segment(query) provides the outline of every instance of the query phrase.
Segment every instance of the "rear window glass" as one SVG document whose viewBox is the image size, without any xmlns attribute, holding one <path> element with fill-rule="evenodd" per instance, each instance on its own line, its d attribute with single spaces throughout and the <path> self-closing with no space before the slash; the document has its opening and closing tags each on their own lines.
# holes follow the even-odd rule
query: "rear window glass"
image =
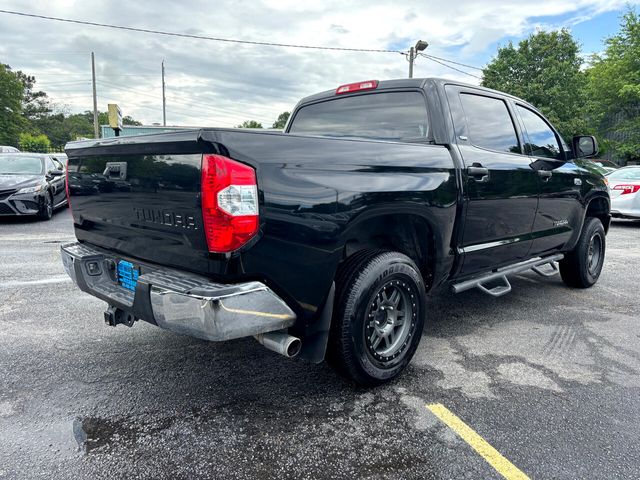
<svg viewBox="0 0 640 480">
<path fill-rule="evenodd" d="M 15 155 L 0 155 L 0 174 L 42 174 L 43 168 L 43 163 L 41 157 L 30 157 Z"/>
<path fill-rule="evenodd" d="M 479 95 L 462 93 L 461 99 L 466 118 L 470 140 L 476 146 L 500 152 L 521 153 L 514 124 L 504 101 L 499 99 Z"/>
<path fill-rule="evenodd" d="M 630 168 L 620 169 L 608 175 L 608 178 L 615 180 L 640 180 L 640 167 L 636 168 Z"/>
<path fill-rule="evenodd" d="M 423 95 L 418 92 L 388 92 L 339 98 L 303 107 L 296 114 L 291 124 L 290 133 L 325 136 L 346 137 L 357 137 L 387 140 L 417 140 L 426 138 L 428 127 L 426 104 Z"/>
</svg>

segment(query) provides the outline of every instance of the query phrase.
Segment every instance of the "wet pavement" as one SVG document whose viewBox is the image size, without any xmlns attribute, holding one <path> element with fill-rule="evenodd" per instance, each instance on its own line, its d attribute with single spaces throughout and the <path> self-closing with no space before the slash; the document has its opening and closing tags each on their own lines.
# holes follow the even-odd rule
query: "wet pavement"
<svg viewBox="0 0 640 480">
<path fill-rule="evenodd" d="M 424 406 L 433 403 L 443 404 L 523 472 L 533 478 L 640 478 L 640 287 L 640 222 L 614 222 L 608 237 L 607 259 L 600 282 L 590 290 L 570 290 L 557 278 L 542 278 L 531 272 L 514 278 L 512 294 L 495 299 L 474 291 L 455 296 L 447 293 L 431 298 L 425 335 L 409 370 L 395 383 L 372 390 L 361 390 L 336 376 L 328 366 L 286 359 L 264 349 L 252 339 L 215 344 L 180 336 L 139 321 L 133 328 L 104 326 L 104 303 L 77 290 L 65 276 L 58 254 L 59 245 L 73 239 L 69 213 L 64 209 L 49 222 L 0 220 L 0 478 L 369 478 L 373 479 L 502 478 L 486 461 Z"/>
</svg>

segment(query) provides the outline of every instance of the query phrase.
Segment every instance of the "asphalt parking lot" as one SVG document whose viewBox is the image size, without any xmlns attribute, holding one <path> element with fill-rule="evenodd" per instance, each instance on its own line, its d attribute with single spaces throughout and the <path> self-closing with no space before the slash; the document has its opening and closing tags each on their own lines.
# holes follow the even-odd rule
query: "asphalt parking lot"
<svg viewBox="0 0 640 480">
<path fill-rule="evenodd" d="M 375 390 L 361 390 L 340 379 L 325 365 L 311 365 L 269 352 L 252 339 L 216 344 L 183 337 L 140 322 L 133 327 L 106 328 L 102 319 L 104 303 L 77 290 L 64 273 L 58 254 L 59 245 L 74 239 L 69 211 L 58 212 L 50 222 L 0 219 L 0 478 L 344 478 L 401 479 L 501 478 L 499 473 L 425 405 L 441 403 L 507 459 L 530 478 L 640 478 L 640 295 L 640 222 L 614 222 L 608 237 L 607 259 L 599 284 L 586 292 L 565 288 L 558 276 L 548 279 L 529 273 L 513 278 L 513 294 L 497 299 L 474 292 L 432 298 L 426 331 L 414 361 L 398 382 Z"/>
</svg>

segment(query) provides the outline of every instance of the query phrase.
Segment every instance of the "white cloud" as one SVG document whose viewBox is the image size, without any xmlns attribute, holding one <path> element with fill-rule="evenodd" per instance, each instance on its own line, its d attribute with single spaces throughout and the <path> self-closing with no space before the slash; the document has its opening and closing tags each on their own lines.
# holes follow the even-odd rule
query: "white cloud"
<svg viewBox="0 0 640 480">
<path fill-rule="evenodd" d="M 67 104 L 73 112 L 91 109 L 91 94 L 89 52 L 95 50 L 97 60 L 99 105 L 102 110 L 111 101 L 119 103 L 125 113 L 148 123 L 161 122 L 160 62 L 165 58 L 167 71 L 168 124 L 230 126 L 247 119 L 255 119 L 269 126 L 281 111 L 291 109 L 300 97 L 353 81 L 370 78 L 387 79 L 407 76 L 408 65 L 403 55 L 307 50 L 241 45 L 153 35 L 24 18 L 0 14 L 0 61 L 34 75 L 55 102 Z M 348 47 L 406 49 L 419 38 L 430 42 L 428 53 L 469 63 L 482 63 L 490 58 L 489 46 L 507 37 L 519 37 L 530 33 L 545 17 L 545 25 L 551 28 L 570 26 L 604 12 L 624 8 L 627 0 L 581 0 L 573 1 L 529 0 L 508 3 L 490 0 L 380 2 L 372 1 L 232 0 L 176 2 L 165 0 L 139 2 L 115 1 L 93 2 L 40 0 L 28 2 L 9 0 L 0 2 L 1 8 L 39 14 L 170 31 L 258 41 Z M 416 64 L 414 76 L 443 76 L 473 82 L 479 81 L 420 57 Z M 560 15 L 564 22 L 553 21 Z"/>
</svg>

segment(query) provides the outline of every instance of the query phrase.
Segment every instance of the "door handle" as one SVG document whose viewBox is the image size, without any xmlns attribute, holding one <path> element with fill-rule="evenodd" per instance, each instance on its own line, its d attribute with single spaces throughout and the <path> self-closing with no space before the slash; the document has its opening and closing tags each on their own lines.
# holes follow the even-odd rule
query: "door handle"
<svg viewBox="0 0 640 480">
<path fill-rule="evenodd" d="M 544 170 L 538 170 L 538 175 L 543 178 L 544 181 L 548 181 L 552 176 L 552 171 Z"/>
<path fill-rule="evenodd" d="M 489 169 L 484 167 L 478 163 L 474 163 L 467 168 L 468 175 L 475 180 L 479 182 L 487 182 L 489 179 Z"/>
</svg>

